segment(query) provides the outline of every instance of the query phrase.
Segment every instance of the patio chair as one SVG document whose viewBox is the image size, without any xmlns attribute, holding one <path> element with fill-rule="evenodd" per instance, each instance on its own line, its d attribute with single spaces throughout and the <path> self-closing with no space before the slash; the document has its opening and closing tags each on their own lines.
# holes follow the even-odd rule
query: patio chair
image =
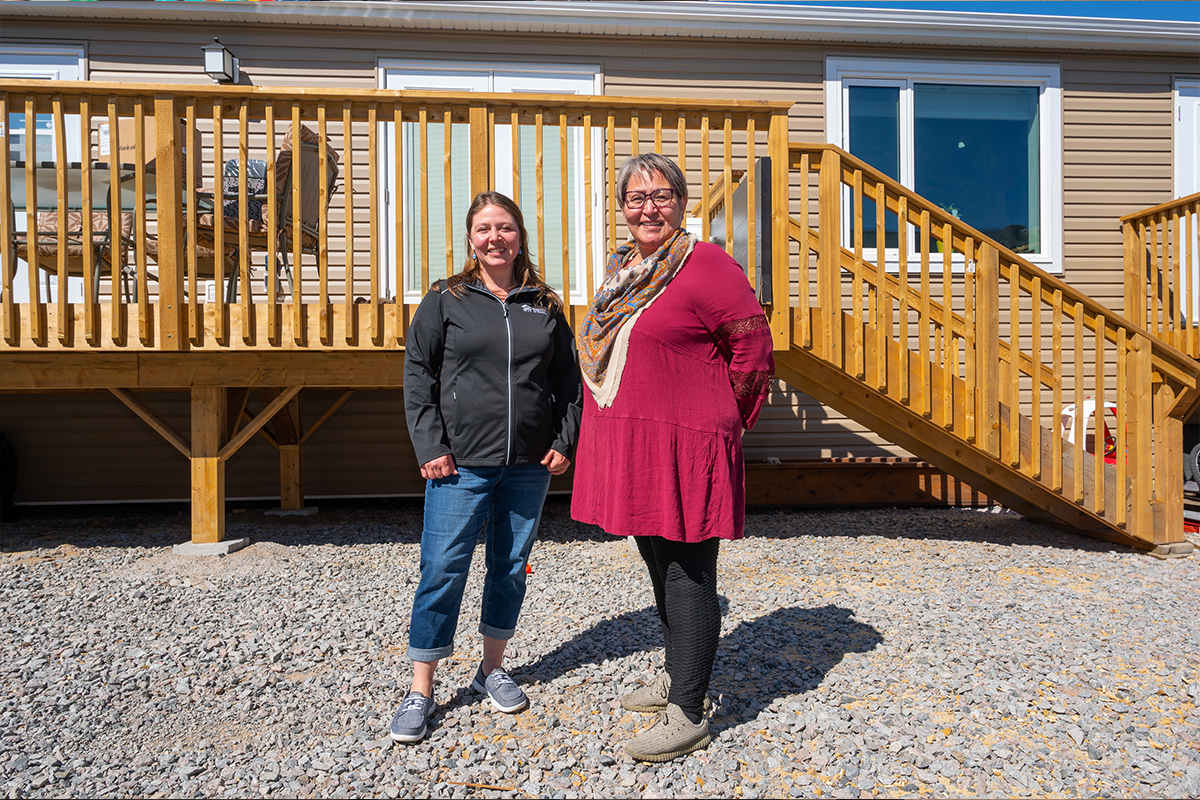
<svg viewBox="0 0 1200 800">
<path fill-rule="evenodd" d="M 58 211 L 42 211 L 37 213 L 34 239 L 38 266 L 44 273 L 48 296 L 50 275 L 58 275 L 60 216 Z M 93 289 L 92 302 L 99 302 L 99 283 L 102 276 L 110 272 L 114 251 L 109 230 L 110 218 L 108 211 L 92 211 Z M 71 277 L 82 277 L 84 273 L 83 211 L 68 211 L 66 215 L 66 274 Z M 133 229 L 133 213 L 124 212 L 119 215 L 119 231 L 116 251 L 122 285 L 127 302 L 131 302 L 130 271 L 127 257 Z M 29 262 L 29 237 L 26 232 L 15 235 L 15 257 Z"/>
<path fill-rule="evenodd" d="M 299 239 L 302 252 L 317 254 L 321 208 L 327 208 L 337 184 L 339 157 L 333 148 L 325 143 L 327 163 L 327 192 L 323 198 L 320 192 L 320 158 L 321 136 L 301 124 L 299 156 L 296 160 L 293 130 L 289 130 L 282 142 L 275 162 L 276 208 L 268 208 L 269 197 L 265 191 L 265 162 L 253 160 L 247 161 L 247 217 L 248 247 L 251 252 L 267 252 L 272 228 L 276 231 L 276 251 L 281 263 L 276 265 L 276 280 L 281 269 L 287 282 L 288 295 L 293 293 L 291 266 L 288 261 L 295 237 Z M 223 167 L 221 217 L 225 233 L 223 244 L 231 270 L 226 296 L 232 302 L 237 292 L 239 254 L 238 181 L 240 166 L 238 159 L 230 159 Z M 215 247 L 216 202 L 213 211 L 201 213 L 198 218 L 198 243 L 210 248 Z M 299 164 L 301 205 L 299 222 L 295 221 L 292 194 L 296 171 L 292 164 Z"/>
</svg>

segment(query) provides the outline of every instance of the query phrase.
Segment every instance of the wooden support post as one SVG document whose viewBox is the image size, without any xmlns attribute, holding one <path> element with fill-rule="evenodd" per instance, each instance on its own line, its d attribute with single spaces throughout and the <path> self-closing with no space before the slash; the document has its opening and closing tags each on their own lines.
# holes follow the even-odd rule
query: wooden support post
<svg viewBox="0 0 1200 800">
<path fill-rule="evenodd" d="M 155 95 L 154 103 L 158 251 L 157 262 L 158 294 L 158 327 L 159 349 L 166 351 L 187 350 L 190 338 L 184 298 L 183 243 L 181 233 L 184 227 L 180 212 L 182 201 L 181 147 L 185 144 L 177 140 L 180 125 L 175 96 L 171 94 Z M 243 285 L 243 294 L 249 297 L 249 286 Z M 146 231 L 138 229 L 137 236 L 146 237 Z M 145 265 L 139 261 L 139 268 Z"/>
<path fill-rule="evenodd" d="M 470 189 L 472 197 L 491 188 L 490 184 L 492 144 L 489 139 L 488 110 L 486 106 L 471 106 L 469 113 L 470 145 Z"/>
<path fill-rule="evenodd" d="M 216 543 L 224 540 L 225 501 L 224 459 L 220 455 L 222 434 L 225 429 L 226 392 L 225 388 L 193 387 L 191 391 L 191 418 L 192 422 L 191 457 L 192 543 Z"/>
<path fill-rule="evenodd" d="M 1146 280 L 1144 260 L 1144 244 L 1132 222 L 1127 221 L 1122 223 L 1124 262 L 1124 316 L 1137 326 L 1145 327 L 1145 284 Z"/>
<path fill-rule="evenodd" d="M 1165 381 L 1155 385 L 1153 401 L 1155 424 L 1155 445 L 1154 478 L 1156 517 L 1152 543 L 1159 545 L 1185 541 L 1183 509 L 1183 420 L 1170 414 L 1178 396 L 1175 386 Z"/>
<path fill-rule="evenodd" d="M 281 509 L 290 510 L 302 509 L 304 505 L 302 474 L 302 448 L 300 395 L 298 392 L 290 401 L 273 416 L 268 424 L 279 447 L 280 465 L 280 495 Z M 279 389 L 264 389 L 259 391 L 265 405 L 269 405 L 281 393 Z"/>
<path fill-rule="evenodd" d="M 302 471 L 302 447 L 298 444 L 280 444 L 279 452 L 280 462 L 280 508 L 286 510 L 296 510 L 304 508 L 304 501 Z"/>
<path fill-rule="evenodd" d="M 768 130 L 768 148 L 771 170 L 771 223 L 772 303 L 770 311 L 770 323 L 775 350 L 788 350 L 793 343 L 792 314 L 790 299 L 790 227 L 788 141 L 788 113 L 782 110 L 771 117 Z M 807 248 L 801 248 L 802 258 L 807 259 Z M 800 291 L 807 294 L 807 286 L 800 286 Z M 806 173 L 801 179 L 807 181 Z"/>
<path fill-rule="evenodd" d="M 979 433 L 978 445 L 989 455 L 1000 458 L 1000 424 L 999 401 L 1000 378 L 999 329 L 999 253 L 992 245 L 984 243 L 979 248 L 978 270 L 975 281 L 976 365 L 977 410 L 976 417 Z M 1010 413 L 1016 413 L 1017 409 L 1010 409 Z"/>
<path fill-rule="evenodd" d="M 1128 533 L 1135 538 L 1147 542 L 1154 542 L 1153 521 L 1154 517 L 1153 474 L 1153 437 L 1152 368 L 1151 343 L 1147 337 L 1135 332 L 1131 338 L 1131 356 L 1129 360 L 1127 385 L 1130 396 L 1127 402 L 1129 413 L 1127 421 L 1130 476 L 1131 480 L 1131 507 L 1128 519 Z"/>
<path fill-rule="evenodd" d="M 820 248 L 818 266 L 818 304 L 820 308 L 821 328 L 817 335 L 819 355 L 841 368 L 842 335 L 841 294 L 841 160 L 838 151 L 830 150 L 822 155 L 819 177 L 819 232 Z"/>
</svg>

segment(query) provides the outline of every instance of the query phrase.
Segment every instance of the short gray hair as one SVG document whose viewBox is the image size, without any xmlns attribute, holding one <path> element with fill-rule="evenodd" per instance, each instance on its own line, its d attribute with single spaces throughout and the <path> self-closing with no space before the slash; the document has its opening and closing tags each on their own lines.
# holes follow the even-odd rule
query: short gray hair
<svg viewBox="0 0 1200 800">
<path fill-rule="evenodd" d="M 686 177 L 674 161 L 658 153 L 653 152 L 629 158 L 621 167 L 617 177 L 617 197 L 619 204 L 623 207 L 627 185 L 635 174 L 649 180 L 655 172 L 663 176 L 682 201 L 688 197 Z"/>
</svg>

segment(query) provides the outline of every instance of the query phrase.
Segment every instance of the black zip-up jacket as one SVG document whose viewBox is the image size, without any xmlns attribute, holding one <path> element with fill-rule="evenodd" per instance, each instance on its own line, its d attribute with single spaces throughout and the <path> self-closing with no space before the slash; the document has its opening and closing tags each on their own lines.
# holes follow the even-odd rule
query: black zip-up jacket
<svg viewBox="0 0 1200 800">
<path fill-rule="evenodd" d="M 551 448 L 572 458 L 577 441 L 581 415 L 582 389 L 573 333 L 562 313 L 552 311 L 535 288 L 514 290 L 504 302 L 479 285 L 465 285 L 463 298 L 453 296 L 443 280 L 432 285 L 415 313 L 405 343 L 404 399 L 407 423 L 419 465 L 450 453 L 461 466 L 498 466 L 539 463 Z"/>
</svg>

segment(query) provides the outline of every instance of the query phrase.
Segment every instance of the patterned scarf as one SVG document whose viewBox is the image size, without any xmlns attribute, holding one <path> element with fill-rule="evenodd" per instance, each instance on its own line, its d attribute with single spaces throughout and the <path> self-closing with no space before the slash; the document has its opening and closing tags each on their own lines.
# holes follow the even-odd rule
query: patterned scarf
<svg viewBox="0 0 1200 800">
<path fill-rule="evenodd" d="M 606 279 L 598 291 L 578 332 L 579 353 L 584 380 L 600 408 L 608 407 L 615 399 L 624 367 L 630 333 L 637 319 L 651 304 L 676 274 L 694 248 L 698 237 L 681 228 L 658 250 L 635 266 L 623 266 L 635 255 L 635 242 L 626 243 L 611 256 L 606 267 Z"/>
</svg>

